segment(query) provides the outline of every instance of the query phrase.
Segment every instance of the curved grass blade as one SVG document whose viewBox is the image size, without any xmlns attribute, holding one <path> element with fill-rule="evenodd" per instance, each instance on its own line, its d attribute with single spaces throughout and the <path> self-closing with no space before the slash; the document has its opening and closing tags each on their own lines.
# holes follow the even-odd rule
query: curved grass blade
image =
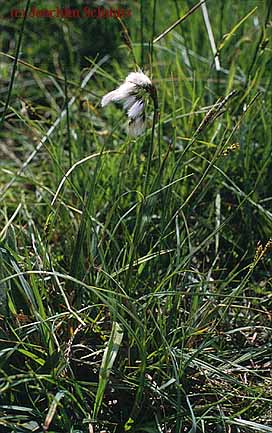
<svg viewBox="0 0 272 433">
<path fill-rule="evenodd" d="M 108 344 L 106 348 L 103 356 L 99 374 L 99 382 L 97 391 L 94 405 L 93 418 L 95 420 L 99 412 L 102 402 L 105 390 L 111 371 L 122 341 L 123 337 L 123 331 L 121 327 L 118 322 L 113 322 L 112 330 Z"/>
</svg>

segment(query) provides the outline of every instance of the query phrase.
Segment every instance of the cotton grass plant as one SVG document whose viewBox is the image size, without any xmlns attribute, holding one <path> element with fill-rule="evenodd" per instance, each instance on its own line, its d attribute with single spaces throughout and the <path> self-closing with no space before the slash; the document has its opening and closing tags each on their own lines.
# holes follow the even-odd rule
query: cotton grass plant
<svg viewBox="0 0 272 433">
<path fill-rule="evenodd" d="M 185 3 L 155 2 L 152 7 L 142 2 L 140 27 L 137 18 L 129 26 L 135 57 L 153 74 L 142 76 L 126 47 L 117 45 L 115 52 L 121 62 L 112 57 L 89 61 L 87 74 L 79 63 L 75 44 L 82 46 L 86 38 L 77 22 L 30 22 L 23 35 L 24 62 L 20 61 L 14 81 L 8 89 L 10 60 L 1 54 L 1 71 L 6 78 L 1 93 L 8 109 L 1 132 L 0 291 L 0 432 L 5 433 L 51 432 L 58 433 L 125 433 L 262 433 L 271 431 L 271 239 L 272 221 L 270 205 L 271 127 L 271 90 L 270 45 L 264 45 L 269 33 L 269 7 L 260 1 L 256 12 L 254 2 L 209 1 L 206 5 L 209 18 L 208 34 L 199 3 L 191 12 Z M 39 121 L 32 121 L 21 112 L 17 94 L 51 112 L 53 124 L 48 132 Z M 139 134 L 132 137 L 121 128 L 119 103 L 124 109 Z M 66 81 L 59 68 L 60 43 L 63 39 L 68 49 Z M 216 71 L 209 36 L 212 30 L 222 71 Z M 44 53 L 36 42 L 35 25 L 44 29 Z M 106 29 L 104 40 L 121 26 L 103 21 L 101 30 Z M 9 43 L 7 28 L 2 34 L 3 50 Z M 55 61 L 40 65 L 42 70 L 37 69 L 40 59 L 47 57 Z M 160 125 L 154 87 L 158 90 Z M 151 28 L 154 42 L 152 52 L 149 47 Z M 132 16 L 138 17 L 139 11 L 135 2 Z M 106 106 L 101 108 L 101 95 L 105 95 Z M 127 79 L 140 73 L 141 80 Z M 144 112 L 147 118 L 145 130 L 142 125 Z M 147 120 L 152 109 L 154 122 Z"/>
<path fill-rule="evenodd" d="M 147 76 L 141 71 L 137 72 L 131 72 L 126 78 L 123 84 L 122 84 L 116 89 L 103 96 L 101 103 L 103 108 L 111 102 L 118 102 L 122 103 L 124 108 L 127 112 L 129 120 L 129 133 L 133 136 L 137 136 L 143 133 L 145 129 L 145 100 L 148 95 L 152 98 L 154 106 L 154 112 L 156 113 L 158 109 L 157 92 L 155 87 Z"/>
</svg>

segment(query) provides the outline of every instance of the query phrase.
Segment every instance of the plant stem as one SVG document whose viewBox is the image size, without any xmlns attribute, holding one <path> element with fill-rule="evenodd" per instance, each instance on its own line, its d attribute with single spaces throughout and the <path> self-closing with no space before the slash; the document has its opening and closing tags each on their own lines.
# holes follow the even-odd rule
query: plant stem
<svg viewBox="0 0 272 433">
<path fill-rule="evenodd" d="M 152 86 L 152 89 L 150 94 L 152 98 L 153 102 L 154 111 L 153 112 L 153 118 L 152 125 L 151 138 L 148 155 L 147 171 L 146 174 L 144 186 L 144 196 L 146 196 L 149 177 L 150 175 L 151 163 L 154 145 L 155 128 L 157 120 L 159 115 L 158 104 L 157 92 L 155 86 Z"/>
</svg>

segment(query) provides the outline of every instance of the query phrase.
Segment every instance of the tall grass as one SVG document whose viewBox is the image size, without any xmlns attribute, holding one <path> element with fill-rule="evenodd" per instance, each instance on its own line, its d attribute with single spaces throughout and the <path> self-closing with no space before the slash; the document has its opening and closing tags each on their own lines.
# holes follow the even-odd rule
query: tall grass
<svg viewBox="0 0 272 433">
<path fill-rule="evenodd" d="M 79 57 L 86 44 L 83 27 L 92 33 L 98 24 L 71 21 L 29 22 L 3 20 L 1 51 L 3 125 L 1 130 L 0 159 L 0 309 L 0 432 L 94 432 L 255 433 L 272 432 L 271 381 L 271 237 L 272 222 L 271 199 L 271 7 L 269 2 L 247 1 L 207 1 L 205 13 L 191 1 L 166 2 L 130 3 L 132 15 L 131 21 L 104 22 L 105 46 L 110 34 L 128 29 L 131 47 L 127 36 L 107 58 L 100 53 Z M 158 93 L 159 119 L 152 129 L 153 106 L 148 107 L 146 133 L 137 139 L 127 136 L 125 115 L 117 106 L 100 109 L 101 97 L 118 85 L 135 66 L 135 59 L 150 72 Z M 211 39 L 216 43 L 221 69 L 216 68 Z M 38 26 L 45 32 L 43 42 L 35 39 Z M 12 44 L 13 33 L 22 53 Z M 57 44 L 63 35 L 63 46 Z"/>
</svg>

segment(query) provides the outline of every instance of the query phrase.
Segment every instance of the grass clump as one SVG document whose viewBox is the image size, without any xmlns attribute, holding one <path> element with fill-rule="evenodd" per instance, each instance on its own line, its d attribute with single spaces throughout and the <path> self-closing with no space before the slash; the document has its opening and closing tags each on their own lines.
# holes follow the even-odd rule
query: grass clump
<svg viewBox="0 0 272 433">
<path fill-rule="evenodd" d="M 95 31 L 90 22 L 60 21 L 44 22 L 43 54 L 39 57 L 39 45 L 34 39 L 36 28 L 31 29 L 29 21 L 17 20 L 11 27 L 4 21 L 1 43 L 2 107 L 0 179 L 0 286 L 1 316 L 0 339 L 0 431 L 4 433 L 39 432 L 92 432 L 259 433 L 272 431 L 271 382 L 271 236 L 272 223 L 270 182 L 271 176 L 271 9 L 268 2 L 250 2 L 210 1 L 206 4 L 209 20 L 200 6 L 190 13 L 193 2 L 141 5 L 131 4 L 132 21 L 104 25 L 112 31 L 122 31 L 124 42 L 115 41 L 116 56 L 107 52 L 106 42 L 101 53 L 86 52 L 86 42 L 80 26 Z M 104 110 L 100 106 L 102 96 L 118 86 L 135 67 L 135 61 L 151 75 L 158 94 L 159 116 L 153 118 L 153 104 L 147 105 L 145 133 L 135 138 L 127 134 L 125 113 L 112 104 Z M 77 32 L 77 45 L 87 56 L 75 59 L 73 29 Z M 216 68 L 211 46 L 213 38 L 218 49 Z M 10 80 L 11 59 L 5 53 L 8 48 L 16 63 Z M 63 31 L 65 35 L 65 49 L 56 43 Z M 20 50 L 11 43 L 14 34 L 18 45 L 21 33 Z M 177 26 L 170 26 L 184 16 Z"/>
</svg>

